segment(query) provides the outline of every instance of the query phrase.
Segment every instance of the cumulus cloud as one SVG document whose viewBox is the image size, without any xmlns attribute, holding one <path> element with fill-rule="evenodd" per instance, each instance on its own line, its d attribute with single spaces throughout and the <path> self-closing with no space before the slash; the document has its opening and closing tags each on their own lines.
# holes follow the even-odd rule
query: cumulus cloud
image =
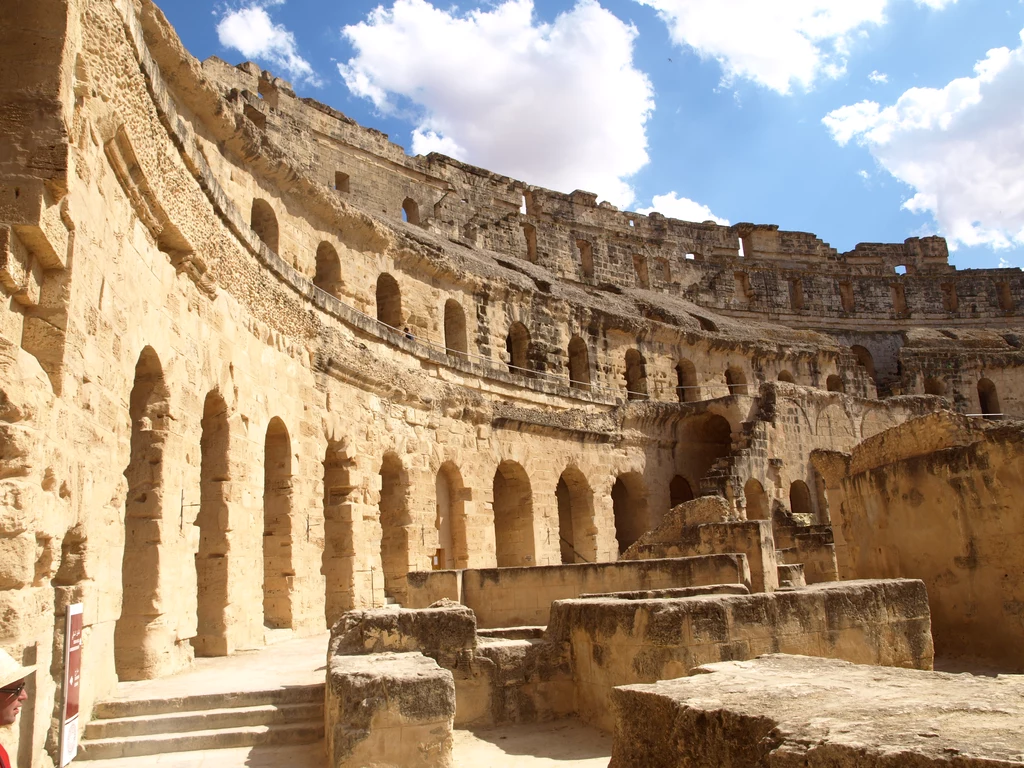
<svg viewBox="0 0 1024 768">
<path fill-rule="evenodd" d="M 637 210 L 637 213 L 647 215 L 653 212 L 659 212 L 667 217 L 696 222 L 713 221 L 726 227 L 730 224 L 729 220 L 717 216 L 705 205 L 684 197 L 680 197 L 673 191 L 663 195 L 654 195 L 651 207 Z"/>
<path fill-rule="evenodd" d="M 871 27 L 884 24 L 887 0 L 674 0 L 635 0 L 656 10 L 666 25 L 675 44 L 692 49 L 703 58 L 717 60 L 723 69 L 723 80 L 727 85 L 737 79 L 747 79 L 782 94 L 789 94 L 794 84 L 807 90 L 820 77 L 835 79 L 845 74 L 848 54 L 853 39 Z M 939 10 L 957 0 L 915 0 L 916 4 Z"/>
<path fill-rule="evenodd" d="M 874 69 L 868 76 L 869 81 L 876 84 L 884 84 L 888 83 L 889 79 L 887 73 L 882 73 Z"/>
<path fill-rule="evenodd" d="M 955 79 L 941 88 L 911 88 L 886 108 L 870 100 L 832 110 L 822 121 L 836 142 L 843 146 L 853 140 L 866 147 L 887 171 L 916 191 L 903 207 L 913 213 L 930 213 L 952 245 L 987 245 L 997 249 L 1024 245 L 1024 105 L 1024 30 L 1018 48 L 993 48 L 974 67 L 974 76 Z"/>
<path fill-rule="evenodd" d="M 592 0 L 583 0 L 548 24 L 535 20 L 532 0 L 507 0 L 491 7 L 463 13 L 439 9 L 424 0 L 396 0 L 389 10 L 379 6 L 362 22 L 343 29 L 356 54 L 338 68 L 351 92 L 371 100 L 382 112 L 399 114 L 413 109 L 416 122 L 411 149 L 416 153 L 437 151 L 528 182 L 563 191 L 584 188 L 621 207 L 628 207 L 635 196 L 627 180 L 648 162 L 645 125 L 654 106 L 653 89 L 647 76 L 633 65 L 633 43 L 638 32 Z"/>
<path fill-rule="evenodd" d="M 293 80 L 319 86 L 322 82 L 307 60 L 299 55 L 295 35 L 283 25 L 274 23 L 264 6 L 282 5 L 285 0 L 268 0 L 262 4 L 252 4 L 236 9 L 226 9 L 216 28 L 221 45 L 238 51 L 247 58 L 269 62 L 272 67 L 276 67 Z"/>
</svg>

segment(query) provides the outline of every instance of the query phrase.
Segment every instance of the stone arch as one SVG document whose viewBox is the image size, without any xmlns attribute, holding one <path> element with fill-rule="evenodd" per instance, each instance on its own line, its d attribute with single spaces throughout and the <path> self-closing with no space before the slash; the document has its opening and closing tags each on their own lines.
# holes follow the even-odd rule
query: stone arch
<svg viewBox="0 0 1024 768">
<path fill-rule="evenodd" d="M 700 400 L 700 390 L 697 381 L 697 376 L 695 364 L 687 359 L 681 359 L 677 364 L 675 368 L 677 379 L 677 384 L 676 391 L 679 402 L 695 402 Z"/>
<path fill-rule="evenodd" d="M 468 352 L 468 343 L 465 313 L 461 304 L 456 299 L 448 299 L 445 304 L 444 311 L 444 327 L 446 352 L 450 355 L 465 357 Z"/>
<path fill-rule="evenodd" d="M 642 475 L 637 472 L 628 472 L 617 477 L 611 492 L 616 537 L 620 555 L 647 531 L 649 525 L 648 514 L 647 491 Z"/>
<path fill-rule="evenodd" d="M 314 285 L 330 295 L 338 297 L 340 293 L 341 275 L 340 259 L 336 250 L 328 241 L 322 241 L 319 245 L 316 252 L 316 270 L 314 278 Z"/>
<path fill-rule="evenodd" d="M 141 680 L 160 675 L 161 654 L 164 650 L 150 640 L 161 611 L 159 593 L 160 538 L 159 531 L 164 513 L 164 452 L 169 433 L 169 396 L 160 359 L 152 347 L 148 346 L 142 350 L 136 365 L 134 381 L 129 400 L 129 414 L 131 429 L 129 464 L 124 471 L 128 489 L 125 504 L 125 540 L 122 558 L 122 608 L 114 631 L 114 656 L 116 672 L 120 680 Z"/>
<path fill-rule="evenodd" d="M 402 220 L 414 225 L 420 225 L 420 215 L 418 203 L 410 197 L 403 199 L 402 208 Z"/>
<path fill-rule="evenodd" d="M 291 628 L 294 620 L 290 580 L 295 575 L 292 507 L 293 473 L 290 437 L 284 422 L 278 417 L 273 417 L 268 425 L 265 442 L 264 483 L 263 507 L 264 515 L 263 542 L 263 602 L 265 626 L 272 628 Z"/>
<path fill-rule="evenodd" d="M 389 452 L 384 455 L 379 473 L 381 486 L 378 508 L 381 528 L 381 540 L 380 551 L 385 595 L 400 602 L 405 593 L 406 579 L 409 568 L 408 526 L 410 522 L 408 503 L 409 480 L 407 472 L 396 452 Z"/>
<path fill-rule="evenodd" d="M 400 288 L 396 279 L 386 271 L 378 276 L 375 295 L 377 318 L 380 322 L 396 330 L 401 330 L 403 322 Z"/>
<path fill-rule="evenodd" d="M 670 509 L 678 505 L 694 499 L 694 495 L 689 481 L 681 475 L 675 475 L 670 483 Z"/>
<path fill-rule="evenodd" d="M 644 400 L 648 399 L 646 368 L 646 361 L 638 350 L 631 348 L 625 353 L 625 369 L 624 374 L 626 382 L 627 396 L 628 400 Z"/>
<path fill-rule="evenodd" d="M 748 394 L 748 388 L 746 375 L 739 367 L 731 366 L 725 372 L 726 383 L 728 387 L 730 395 L 744 395 Z"/>
<path fill-rule="evenodd" d="M 833 374 L 827 377 L 826 386 L 827 391 L 832 392 L 845 393 L 845 386 L 841 377 L 837 374 Z"/>
<path fill-rule="evenodd" d="M 677 445 L 682 453 L 682 462 L 678 467 L 685 475 L 698 481 L 713 467 L 718 460 L 728 455 L 732 448 L 732 425 L 723 415 L 711 413 L 701 413 L 684 420 L 679 428 Z"/>
<path fill-rule="evenodd" d="M 535 549 L 532 492 L 529 477 L 521 465 L 513 461 L 507 460 L 501 462 L 496 470 L 493 481 L 493 505 L 497 567 L 512 567 L 533 565 L 535 561 Z"/>
<path fill-rule="evenodd" d="M 756 478 L 749 478 L 744 486 L 744 493 L 746 508 L 746 516 L 748 520 L 770 520 L 771 516 L 767 496 L 761 483 Z"/>
<path fill-rule="evenodd" d="M 939 377 L 927 377 L 924 381 L 924 389 L 926 395 L 946 396 L 947 388 L 945 381 Z"/>
<path fill-rule="evenodd" d="M 981 412 L 986 418 L 994 420 L 1001 418 L 1001 410 L 997 391 L 994 383 L 989 378 L 983 378 L 978 383 L 977 387 Z"/>
<path fill-rule="evenodd" d="M 790 383 L 795 383 L 795 379 L 792 373 L 788 370 L 784 370 L 779 373 L 777 378 L 779 382 Z"/>
<path fill-rule="evenodd" d="M 558 512 L 558 529 L 561 557 L 561 563 L 566 564 L 597 561 L 596 542 L 597 530 L 595 520 L 592 488 L 583 473 L 575 465 L 565 469 L 559 479 L 555 490 Z"/>
<path fill-rule="evenodd" d="M 573 388 L 589 391 L 591 382 L 589 356 L 589 351 L 585 341 L 579 336 L 573 336 L 568 345 L 569 371 L 570 385 Z"/>
<path fill-rule="evenodd" d="M 271 251 L 278 253 L 279 245 L 279 228 L 276 214 L 270 204 L 265 200 L 257 198 L 252 201 L 250 226 L 257 236 Z"/>
<path fill-rule="evenodd" d="M 436 507 L 435 526 L 438 532 L 438 568 L 467 568 L 469 557 L 466 524 L 465 501 L 466 491 L 460 470 L 452 461 L 447 461 L 438 470 L 435 481 L 435 497 Z"/>
<path fill-rule="evenodd" d="M 227 635 L 228 585 L 231 559 L 226 532 L 228 527 L 228 504 L 227 491 L 231 477 L 229 461 L 230 433 L 227 404 L 219 392 L 215 390 L 208 393 L 205 399 L 201 424 L 200 453 L 200 507 L 194 524 L 198 529 L 199 546 L 195 558 L 197 585 L 197 633 L 191 642 L 196 656 L 220 656 L 229 654 Z"/>
<path fill-rule="evenodd" d="M 791 483 L 790 490 L 790 510 L 795 515 L 812 515 L 813 511 L 810 491 L 806 483 L 802 480 L 796 480 Z"/>
<path fill-rule="evenodd" d="M 531 339 L 529 331 L 522 322 L 516 321 L 511 324 L 506 340 L 506 350 L 508 354 L 508 364 L 511 372 L 520 374 L 529 375 L 529 362 Z"/>
<path fill-rule="evenodd" d="M 856 425 L 848 413 L 838 404 L 838 403 L 834 403 L 825 407 L 818 413 L 814 427 L 814 434 L 819 437 L 818 445 L 836 450 L 850 450 L 857 441 Z"/>
<path fill-rule="evenodd" d="M 864 368 L 872 382 L 876 384 L 876 371 L 875 366 L 871 352 L 865 347 L 861 345 L 852 345 L 851 350 L 857 360 L 858 365 Z"/>
<path fill-rule="evenodd" d="M 355 607 L 352 591 L 355 548 L 351 493 L 353 489 L 352 472 L 355 462 L 347 453 L 342 444 L 336 441 L 328 441 L 323 461 L 323 490 L 324 546 L 322 557 L 321 573 L 325 576 L 325 618 L 328 629 L 347 611 Z"/>
</svg>

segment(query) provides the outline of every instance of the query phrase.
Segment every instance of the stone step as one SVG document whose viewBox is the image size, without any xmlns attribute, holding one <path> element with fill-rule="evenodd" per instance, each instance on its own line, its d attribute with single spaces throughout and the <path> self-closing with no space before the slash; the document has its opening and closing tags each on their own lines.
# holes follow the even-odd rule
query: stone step
<svg viewBox="0 0 1024 768">
<path fill-rule="evenodd" d="M 261 690 L 199 694 L 188 696 L 145 699 L 112 699 L 96 703 L 93 710 L 93 719 L 109 719 L 227 708 L 294 704 L 316 702 L 323 703 L 325 694 L 324 683 L 313 685 Z"/>
<path fill-rule="evenodd" d="M 188 732 L 287 723 L 322 722 L 324 717 L 324 706 L 322 700 L 318 702 L 307 702 L 292 704 L 267 704 L 254 706 L 199 710 L 94 720 L 87 724 L 84 733 L 85 739 L 94 740 L 120 738 L 130 738 L 147 735 Z"/>
<path fill-rule="evenodd" d="M 318 722 L 250 726 L 226 729 L 215 729 L 182 733 L 145 735 L 127 739 L 121 737 L 81 741 L 79 745 L 78 760 L 112 759 L 162 754 L 167 753 L 255 746 L 309 744 L 324 739 L 325 727 L 322 720 Z"/>
</svg>

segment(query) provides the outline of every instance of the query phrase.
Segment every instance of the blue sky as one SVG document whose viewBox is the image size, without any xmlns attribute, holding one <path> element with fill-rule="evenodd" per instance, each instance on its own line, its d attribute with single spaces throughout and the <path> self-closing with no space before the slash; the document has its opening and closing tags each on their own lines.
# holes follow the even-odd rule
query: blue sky
<svg viewBox="0 0 1024 768">
<path fill-rule="evenodd" d="M 517 178 L 563 191 L 585 188 L 623 208 L 697 220 L 748 221 L 813 232 L 843 252 L 861 241 L 901 241 L 908 236 L 939 233 L 949 239 L 958 268 L 1024 264 L 1024 0 L 502 0 L 453 6 L 413 0 L 166 0 L 161 6 L 192 53 L 201 59 L 214 54 L 234 64 L 249 58 L 292 82 L 299 95 L 314 97 L 389 135 L 412 154 L 436 150 Z"/>
</svg>

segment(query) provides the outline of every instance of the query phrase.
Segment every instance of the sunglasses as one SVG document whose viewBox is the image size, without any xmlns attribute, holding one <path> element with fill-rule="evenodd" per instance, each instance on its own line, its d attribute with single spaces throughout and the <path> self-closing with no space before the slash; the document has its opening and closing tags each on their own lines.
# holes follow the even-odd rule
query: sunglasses
<svg viewBox="0 0 1024 768">
<path fill-rule="evenodd" d="M 16 685 L 5 687 L 0 687 L 0 693 L 8 695 L 20 695 L 26 686 L 26 682 L 22 682 Z"/>
</svg>

